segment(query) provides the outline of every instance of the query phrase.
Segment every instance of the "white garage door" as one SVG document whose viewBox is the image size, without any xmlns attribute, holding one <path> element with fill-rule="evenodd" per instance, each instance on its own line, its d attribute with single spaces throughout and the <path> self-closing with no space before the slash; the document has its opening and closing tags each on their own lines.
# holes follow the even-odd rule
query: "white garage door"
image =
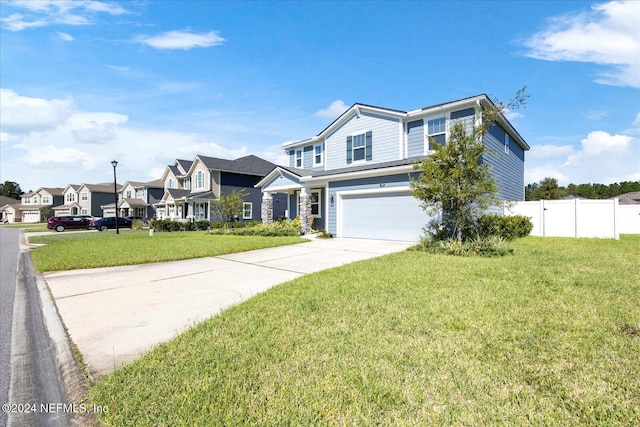
<svg viewBox="0 0 640 427">
<path fill-rule="evenodd" d="M 418 200 L 405 191 L 400 192 L 390 192 L 374 194 L 350 195 L 343 195 L 341 211 L 342 233 L 344 237 L 407 241 L 418 241 L 422 229 L 430 219 L 420 206 Z"/>
</svg>

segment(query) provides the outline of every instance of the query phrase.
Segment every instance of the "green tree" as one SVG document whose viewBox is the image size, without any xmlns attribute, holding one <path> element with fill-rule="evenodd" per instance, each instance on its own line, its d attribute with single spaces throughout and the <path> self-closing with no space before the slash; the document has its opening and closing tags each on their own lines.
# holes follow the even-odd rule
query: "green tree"
<svg viewBox="0 0 640 427">
<path fill-rule="evenodd" d="M 411 194 L 421 201 L 423 209 L 429 214 L 443 212 L 442 224 L 450 236 L 456 238 L 460 243 L 463 239 L 463 230 L 466 223 L 472 221 L 491 205 L 500 202 L 496 199 L 498 187 L 493 178 L 488 164 L 481 161 L 482 156 L 490 153 L 483 143 L 483 138 L 493 124 L 508 110 L 514 110 L 524 106 L 528 97 L 525 87 L 517 92 L 515 97 L 508 104 L 496 103 L 482 109 L 482 123 L 467 123 L 460 121 L 451 126 L 447 144 L 442 146 L 431 140 L 435 152 L 424 160 L 415 165 L 415 170 L 423 170 L 419 177 L 410 181 Z"/>
<path fill-rule="evenodd" d="M 556 200 L 565 197 L 566 191 L 563 187 L 559 187 L 557 179 L 547 177 L 540 181 L 538 188 L 533 192 L 533 200 L 538 200 L 542 199 L 549 200 Z"/>
<path fill-rule="evenodd" d="M 525 186 L 525 201 L 530 201 L 535 200 L 534 196 L 535 192 L 539 187 L 539 183 L 530 183 Z"/>
<path fill-rule="evenodd" d="M 221 219 L 222 222 L 227 226 L 232 222 L 236 216 L 240 216 L 243 211 L 243 206 L 244 198 L 248 195 L 247 190 L 243 189 L 241 190 L 235 190 L 226 194 L 221 194 L 218 199 L 211 199 L 211 211 L 213 215 Z"/>
<path fill-rule="evenodd" d="M 19 184 L 15 182 L 10 181 L 6 181 L 0 184 L 0 195 L 14 199 L 20 199 L 22 192 Z"/>
</svg>

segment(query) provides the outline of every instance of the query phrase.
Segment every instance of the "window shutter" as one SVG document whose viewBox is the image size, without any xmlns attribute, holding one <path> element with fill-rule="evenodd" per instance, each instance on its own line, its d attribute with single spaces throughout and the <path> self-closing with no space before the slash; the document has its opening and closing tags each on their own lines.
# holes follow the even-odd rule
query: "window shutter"
<svg viewBox="0 0 640 427">
<path fill-rule="evenodd" d="M 347 136 L 347 140 L 346 157 L 346 162 L 347 164 L 351 164 L 352 162 L 352 136 Z"/>
<path fill-rule="evenodd" d="M 366 132 L 365 141 L 365 158 L 367 161 L 372 160 L 372 133 L 373 132 L 370 131 Z"/>
</svg>

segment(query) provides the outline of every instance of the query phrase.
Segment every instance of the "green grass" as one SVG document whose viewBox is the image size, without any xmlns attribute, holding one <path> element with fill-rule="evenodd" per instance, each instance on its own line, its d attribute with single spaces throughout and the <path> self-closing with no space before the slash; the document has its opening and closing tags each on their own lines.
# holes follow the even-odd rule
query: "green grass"
<svg viewBox="0 0 640 427">
<path fill-rule="evenodd" d="M 295 237 L 216 236 L 209 235 L 204 232 L 191 232 L 157 233 L 153 236 L 149 236 L 148 231 L 136 230 L 121 230 L 119 236 L 114 232 L 57 233 L 44 236 L 34 236 L 29 238 L 30 243 L 47 244 L 32 250 L 32 257 L 36 268 L 39 272 L 139 264 L 206 257 L 303 242 L 306 240 Z"/>
<path fill-rule="evenodd" d="M 99 417 L 104 424 L 117 426 L 240 425 L 541 425 L 636 425 L 640 424 L 640 236 L 623 236 L 622 240 L 530 238 L 513 241 L 514 255 L 500 258 L 454 257 L 407 251 L 309 275 L 273 288 L 196 326 L 169 343 L 160 345 L 137 361 L 101 379 L 90 389 L 90 401 L 110 409 Z"/>
<path fill-rule="evenodd" d="M 22 228 L 26 232 L 42 232 L 49 231 L 46 223 L 12 223 L 10 224 L 2 224 L 1 227 L 12 228 Z"/>
</svg>

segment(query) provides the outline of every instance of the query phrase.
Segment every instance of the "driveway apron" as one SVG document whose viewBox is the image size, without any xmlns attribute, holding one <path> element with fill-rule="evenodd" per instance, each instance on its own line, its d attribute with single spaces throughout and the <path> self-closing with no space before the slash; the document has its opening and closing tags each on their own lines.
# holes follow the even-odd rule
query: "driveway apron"
<svg viewBox="0 0 640 427">
<path fill-rule="evenodd" d="M 187 329 L 232 305 L 237 304 L 276 285 L 307 274 L 353 262 L 404 250 L 413 243 L 342 238 L 338 239 L 314 239 L 307 243 L 190 260 L 141 265 L 45 273 L 44 277 L 56 302 L 58 310 L 72 340 L 77 346 L 92 375 L 97 378 L 137 358 L 157 344 L 168 341 Z"/>
</svg>

